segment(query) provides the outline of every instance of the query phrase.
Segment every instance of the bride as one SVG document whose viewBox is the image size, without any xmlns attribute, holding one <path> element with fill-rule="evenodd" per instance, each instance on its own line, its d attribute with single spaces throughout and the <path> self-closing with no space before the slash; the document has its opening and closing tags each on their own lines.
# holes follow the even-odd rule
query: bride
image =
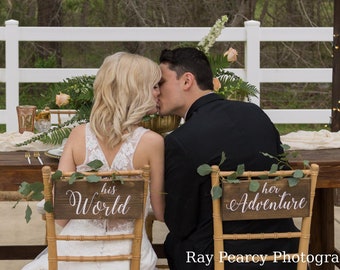
<svg viewBox="0 0 340 270">
<path fill-rule="evenodd" d="M 94 103 L 91 113 L 89 123 L 80 125 L 74 128 L 65 145 L 58 169 L 64 171 L 85 171 L 91 169 L 85 164 L 98 158 L 103 162 L 102 171 L 139 169 L 146 165 L 150 165 L 151 169 L 150 195 L 147 204 L 146 215 L 151 202 L 152 209 L 156 219 L 163 221 L 164 207 L 163 189 L 164 157 L 164 143 L 161 135 L 140 126 L 142 119 L 145 115 L 155 113 L 157 109 L 157 95 L 159 90 L 158 83 L 161 77 L 161 73 L 157 64 L 149 59 L 142 56 L 122 52 L 118 52 L 105 59 L 97 74 L 94 84 Z M 84 235 L 107 234 L 117 234 L 128 231 L 132 231 L 132 222 L 112 220 L 64 220 L 57 223 L 63 227 L 61 234 L 79 233 Z M 58 242 L 58 252 L 62 255 L 117 255 L 125 252 L 131 248 L 131 240 L 126 240 L 118 242 L 106 243 L 98 241 L 93 243 L 84 241 L 71 244 L 64 241 Z M 59 269 L 117 269 L 122 270 L 129 269 L 129 262 L 124 261 L 116 262 L 59 262 Z M 150 242 L 147 237 L 144 225 L 141 253 L 141 270 L 155 269 L 157 258 Z M 22 269 L 26 270 L 48 269 L 47 249 Z"/>
</svg>

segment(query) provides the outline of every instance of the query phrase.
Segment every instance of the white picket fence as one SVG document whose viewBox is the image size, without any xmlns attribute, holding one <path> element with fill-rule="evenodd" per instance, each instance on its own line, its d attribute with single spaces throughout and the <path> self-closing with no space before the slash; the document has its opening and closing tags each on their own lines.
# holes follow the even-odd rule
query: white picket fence
<svg viewBox="0 0 340 270">
<path fill-rule="evenodd" d="M 0 124 L 5 123 L 8 132 L 17 131 L 16 108 L 19 102 L 19 83 L 41 83 L 58 82 L 70 77 L 82 75 L 94 75 L 98 69 L 90 69 L 78 68 L 74 69 L 46 68 L 19 68 L 19 42 L 42 41 L 77 42 L 125 42 L 129 41 L 138 42 L 199 42 L 209 31 L 210 27 L 152 27 L 148 28 L 144 27 L 20 27 L 17 20 L 7 20 L 4 27 L 0 27 L 0 41 L 5 41 L 6 55 L 6 65 L 4 69 L 0 69 L 0 82 L 6 83 L 6 110 L 0 110 Z M 223 30 L 217 42 L 244 42 L 245 50 L 245 69 L 229 69 L 242 78 L 260 89 L 260 83 L 301 83 L 305 82 L 322 83 L 332 83 L 332 68 L 260 68 L 260 42 L 284 42 L 288 41 L 303 42 L 333 42 L 333 29 L 329 27 L 296 27 L 292 28 L 286 27 L 260 27 L 260 23 L 256 21 L 246 21 L 244 27 L 228 27 Z M 330 123 L 331 108 L 327 109 L 310 109 L 264 110 L 274 123 Z M 251 100 L 258 105 L 261 96 Z"/>
</svg>

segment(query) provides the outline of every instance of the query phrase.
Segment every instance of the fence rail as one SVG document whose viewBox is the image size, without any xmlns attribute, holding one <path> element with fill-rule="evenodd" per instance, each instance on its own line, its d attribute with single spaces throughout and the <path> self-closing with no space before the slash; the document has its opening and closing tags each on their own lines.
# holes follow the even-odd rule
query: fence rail
<svg viewBox="0 0 340 270">
<path fill-rule="evenodd" d="M 70 77 L 81 75 L 94 75 L 98 69 L 90 69 L 78 68 L 74 69 L 46 68 L 19 68 L 19 42 L 28 41 L 90 42 L 126 42 L 130 41 L 139 42 L 197 42 L 210 31 L 210 27 L 182 27 L 178 28 L 166 27 L 155 28 L 137 27 L 19 27 L 18 21 L 10 20 L 5 22 L 5 26 L 0 28 L 0 41 L 5 41 L 6 55 L 6 67 L 0 70 L 0 82 L 6 83 L 6 110 L 0 110 L 0 124 L 5 124 L 8 132 L 17 130 L 16 113 L 15 107 L 19 104 L 19 83 L 49 83 L 58 82 Z M 329 27 L 296 27 L 292 28 L 282 27 L 278 28 L 268 27 L 260 27 L 260 23 L 256 21 L 246 21 L 244 27 L 235 27 L 225 28 L 216 42 L 229 42 L 233 41 L 244 42 L 245 50 L 245 65 L 243 69 L 230 69 L 243 79 L 254 85 L 260 90 L 260 83 L 299 83 L 303 82 L 332 83 L 332 68 L 260 68 L 260 42 L 282 42 L 286 41 L 307 42 L 333 42 L 333 29 Z M 264 110 L 274 123 L 330 123 L 331 108 L 328 109 L 309 109 L 299 110 L 295 109 L 279 110 Z M 250 101 L 259 105 L 261 95 Z"/>
</svg>

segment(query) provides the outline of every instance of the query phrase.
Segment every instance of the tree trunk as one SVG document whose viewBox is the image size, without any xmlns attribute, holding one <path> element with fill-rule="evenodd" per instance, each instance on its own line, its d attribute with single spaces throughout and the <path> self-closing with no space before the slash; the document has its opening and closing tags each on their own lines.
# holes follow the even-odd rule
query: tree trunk
<svg viewBox="0 0 340 270">
<path fill-rule="evenodd" d="M 334 36 L 333 47 L 333 75 L 332 98 L 332 116 L 331 129 L 334 133 L 340 130 L 340 73 L 340 0 L 334 0 L 334 32 L 333 38 Z"/>
<path fill-rule="evenodd" d="M 37 0 L 38 9 L 37 18 L 37 26 L 47 26 L 51 27 L 58 26 L 62 26 L 61 17 L 62 19 L 62 0 Z M 58 42 L 37 42 L 37 52 L 39 57 L 44 60 L 48 60 L 48 58 L 55 56 L 56 64 L 59 68 L 62 65 L 61 60 L 61 44 Z"/>
</svg>

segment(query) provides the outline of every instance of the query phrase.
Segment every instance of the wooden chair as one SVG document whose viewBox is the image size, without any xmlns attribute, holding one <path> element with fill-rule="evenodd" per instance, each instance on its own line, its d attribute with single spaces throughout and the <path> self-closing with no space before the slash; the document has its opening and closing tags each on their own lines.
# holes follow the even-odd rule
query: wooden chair
<svg viewBox="0 0 340 270">
<path fill-rule="evenodd" d="M 224 252 L 224 240 L 242 240 L 265 239 L 292 238 L 299 238 L 299 244 L 298 253 L 294 254 L 295 258 L 300 255 L 297 270 L 307 269 L 307 263 L 305 259 L 301 260 L 301 254 L 307 255 L 308 251 L 310 236 L 310 231 L 313 203 L 319 167 L 317 164 L 312 164 L 310 169 L 303 171 L 304 177 L 300 179 L 296 186 L 289 187 L 288 182 L 288 177 L 292 178 L 295 170 L 283 171 L 278 171 L 272 174 L 266 171 L 253 172 L 247 171 L 242 174 L 243 180 L 238 183 L 225 182 L 226 178 L 236 172 L 220 171 L 218 166 L 212 166 L 211 181 L 213 187 L 220 185 L 221 179 L 225 178 L 222 182 L 222 198 L 212 200 L 213 205 L 214 259 L 215 270 L 220 270 L 224 269 L 225 257 L 221 263 L 220 252 Z M 223 229 L 222 222 L 225 220 L 242 220 L 265 219 L 272 219 L 275 218 L 301 218 L 301 232 L 295 232 L 261 233 L 254 234 L 250 233 L 240 234 L 223 234 Z M 277 196 L 281 194 L 285 191 L 289 192 L 293 198 L 297 201 L 294 208 L 289 210 L 285 209 L 272 210 L 256 209 L 259 211 L 254 211 L 237 208 L 237 202 L 246 194 L 249 201 L 258 196 L 256 200 L 262 202 L 266 201 L 272 203 L 272 207 L 281 199 Z M 249 183 L 256 178 L 261 178 L 266 175 L 266 180 L 257 180 L 261 187 L 255 192 L 249 190 Z M 267 257 L 267 261 L 274 261 L 274 256 L 272 255 Z M 275 258 L 275 260 L 282 260 L 283 258 Z"/>
<path fill-rule="evenodd" d="M 46 223 L 48 250 L 49 269 L 52 270 L 58 269 L 58 261 L 75 262 L 88 262 L 111 261 L 126 260 L 130 261 L 130 269 L 135 270 L 140 269 L 141 246 L 146 200 L 148 192 L 150 174 L 148 165 L 143 170 L 85 173 L 86 176 L 95 174 L 101 178 L 100 182 L 91 183 L 83 179 L 78 179 L 72 184 L 68 183 L 71 173 L 64 173 L 60 181 L 51 180 L 51 168 L 45 165 L 42 169 L 44 188 L 44 194 L 46 202 L 53 204 L 53 211 L 49 212 L 46 211 Z M 100 219 L 104 218 L 115 219 L 134 219 L 134 231 L 129 234 L 93 236 L 75 235 L 56 235 L 55 219 L 80 219 L 78 218 L 93 219 Z M 57 246 L 59 241 L 109 241 L 126 240 L 129 238 L 132 242 L 131 252 L 123 255 L 89 256 L 59 256 Z M 77 212 L 74 206 L 70 206 L 67 190 L 72 190 L 72 192 L 80 192 L 83 198 L 92 198 L 97 191 L 99 195 L 94 198 L 96 202 L 105 204 L 113 209 L 114 200 L 119 194 L 121 201 L 124 199 L 124 206 L 118 212 L 112 211 L 108 214 L 102 211 L 97 214 L 89 211 L 85 214 Z M 113 181 L 116 176 L 119 179 Z M 112 189 L 115 190 L 113 195 Z"/>
<path fill-rule="evenodd" d="M 50 109 L 51 117 L 52 117 L 52 121 L 53 123 L 55 119 L 54 119 L 53 115 L 56 115 L 57 117 L 58 126 L 59 124 L 60 126 L 63 122 L 62 115 L 67 115 L 67 120 L 68 120 L 74 115 L 75 115 L 77 111 L 75 110 L 70 109 L 66 110 L 56 109 Z"/>
</svg>

